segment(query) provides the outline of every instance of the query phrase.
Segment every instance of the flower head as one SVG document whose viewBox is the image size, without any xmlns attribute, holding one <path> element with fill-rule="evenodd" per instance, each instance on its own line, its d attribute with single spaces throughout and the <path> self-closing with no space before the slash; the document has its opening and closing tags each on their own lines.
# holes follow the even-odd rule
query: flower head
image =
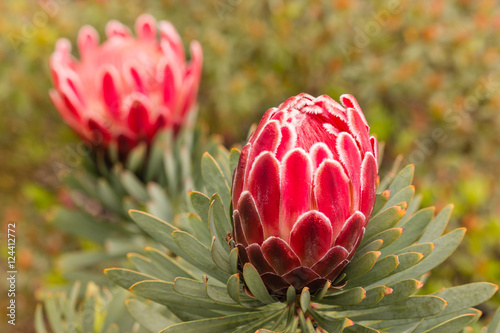
<svg viewBox="0 0 500 333">
<path fill-rule="evenodd" d="M 369 135 L 369 126 L 356 100 L 350 95 L 341 96 L 341 105 L 325 94 L 316 98 L 306 94 L 301 94 L 287 100 L 278 107 L 268 110 L 242 151 L 233 182 L 232 200 L 233 204 L 234 238 L 239 249 L 240 263 L 250 262 L 256 267 L 267 287 L 276 294 L 283 294 L 290 284 L 299 290 L 306 286 L 314 291 L 336 278 L 351 259 L 360 242 L 374 205 L 376 191 L 378 146 L 377 140 Z"/>
<path fill-rule="evenodd" d="M 137 19 L 135 27 L 137 37 L 133 36 L 127 27 L 116 21 L 110 21 L 106 27 L 107 40 L 100 45 L 97 31 L 92 26 L 85 26 L 79 31 L 78 42 L 80 61 L 71 56 L 71 43 L 65 39 L 58 40 L 50 63 L 55 88 L 50 91 L 51 98 L 65 121 L 83 138 L 105 148 L 111 142 L 117 143 L 122 151 L 127 151 L 141 141 L 151 142 L 159 130 L 168 127 L 176 133 L 184 123 L 187 115 L 195 106 L 202 65 L 202 50 L 199 42 L 193 41 L 190 48 L 192 59 L 190 63 L 186 63 L 182 42 L 176 30 L 171 23 L 162 20 L 158 24 L 151 15 L 142 15 Z M 157 27 L 160 35 L 157 39 Z"/>
</svg>

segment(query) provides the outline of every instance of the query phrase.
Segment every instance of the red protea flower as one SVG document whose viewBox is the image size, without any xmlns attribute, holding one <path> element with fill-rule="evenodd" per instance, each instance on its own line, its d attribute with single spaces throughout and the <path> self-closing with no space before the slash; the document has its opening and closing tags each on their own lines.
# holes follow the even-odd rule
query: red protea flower
<svg viewBox="0 0 500 333">
<path fill-rule="evenodd" d="M 316 98 L 306 94 L 301 94 L 287 100 L 278 107 L 268 110 L 242 151 L 233 182 L 232 200 L 233 204 L 234 238 L 239 250 L 241 265 L 250 262 L 255 266 L 269 290 L 276 295 L 283 294 L 290 284 L 299 290 L 306 286 L 313 292 L 322 287 L 326 281 L 333 281 L 350 261 L 362 238 L 366 225 L 373 209 L 376 193 L 378 143 L 374 137 L 369 137 L 369 126 L 356 100 L 350 95 L 341 96 L 342 106 L 325 94 Z"/>
<path fill-rule="evenodd" d="M 57 42 L 55 51 L 51 57 L 50 63 L 55 89 L 50 90 L 50 96 L 63 118 L 80 136 L 96 145 L 106 147 L 111 142 L 116 142 L 122 152 L 127 151 L 141 141 L 151 142 L 158 131 L 166 127 L 173 129 L 174 133 L 178 131 L 195 104 L 201 75 L 202 59 L 202 50 L 200 44 L 195 41 L 191 43 L 192 60 L 187 65 L 181 39 L 173 25 L 165 21 L 156 22 L 151 15 L 142 15 L 137 19 L 135 27 L 137 38 L 132 35 L 128 28 L 116 21 L 110 21 L 106 27 L 107 40 L 99 46 L 99 37 L 94 27 L 86 26 L 79 31 L 78 45 L 81 61 L 77 60 L 71 56 L 71 43 L 64 38 Z M 157 39 L 157 25 L 161 38 Z"/>
</svg>

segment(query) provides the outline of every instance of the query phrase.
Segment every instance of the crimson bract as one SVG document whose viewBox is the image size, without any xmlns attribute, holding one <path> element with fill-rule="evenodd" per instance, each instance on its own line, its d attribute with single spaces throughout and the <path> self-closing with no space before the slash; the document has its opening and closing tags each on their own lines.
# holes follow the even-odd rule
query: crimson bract
<svg viewBox="0 0 500 333">
<path fill-rule="evenodd" d="M 369 135 L 369 126 L 356 100 L 350 95 L 341 96 L 341 105 L 325 94 L 316 98 L 306 94 L 301 94 L 290 98 L 279 106 L 268 110 L 242 151 L 234 176 L 232 199 L 233 205 L 234 239 L 239 251 L 241 266 L 249 262 L 255 266 L 268 289 L 275 295 L 283 295 L 290 285 L 299 290 L 307 286 L 313 292 L 322 287 L 326 281 L 334 281 L 349 262 L 360 242 L 373 209 L 376 193 L 378 145 L 377 140 Z"/>
</svg>

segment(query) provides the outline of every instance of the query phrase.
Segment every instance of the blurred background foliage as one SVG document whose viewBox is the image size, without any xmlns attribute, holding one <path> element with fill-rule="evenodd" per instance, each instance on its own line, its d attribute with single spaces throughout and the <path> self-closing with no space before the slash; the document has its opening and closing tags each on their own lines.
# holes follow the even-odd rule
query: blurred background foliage
<svg viewBox="0 0 500 333">
<path fill-rule="evenodd" d="M 436 205 L 437 212 L 449 202 L 455 204 L 452 227 L 465 226 L 468 232 L 462 245 L 452 258 L 431 275 L 427 291 L 435 291 L 441 287 L 472 281 L 500 282 L 500 45 L 500 6 L 496 0 L 424 0 L 417 2 L 397 0 L 368 2 L 360 0 L 290 0 L 245 1 L 241 0 L 180 1 L 60 0 L 0 1 L 0 101 L 0 166 L 1 216 L 4 232 L 8 223 L 16 222 L 18 231 L 18 326 L 19 332 L 31 332 L 36 292 L 42 286 L 63 282 L 57 270 L 57 255 L 75 247 L 75 240 L 58 232 L 49 223 L 52 205 L 66 198 L 59 175 L 76 166 L 85 150 L 61 119 L 48 98 L 50 83 L 48 60 L 57 38 L 67 37 L 74 45 L 79 28 L 86 24 L 93 25 L 102 35 L 107 20 L 117 19 L 131 26 L 138 15 L 147 11 L 157 18 L 171 21 L 177 28 L 186 45 L 195 38 L 202 43 L 205 58 L 199 100 L 201 121 L 208 124 L 211 132 L 221 134 L 227 146 L 243 141 L 252 123 L 257 122 L 268 108 L 276 106 L 290 96 L 303 92 L 314 95 L 327 94 L 336 99 L 343 93 L 350 93 L 356 96 L 379 140 L 386 142 L 385 171 L 397 154 L 403 154 L 405 162 L 416 164 L 415 186 L 423 196 L 423 205 Z M 500 295 L 493 300 L 500 305 Z M 9 301 L 2 297 L 2 307 Z"/>
</svg>

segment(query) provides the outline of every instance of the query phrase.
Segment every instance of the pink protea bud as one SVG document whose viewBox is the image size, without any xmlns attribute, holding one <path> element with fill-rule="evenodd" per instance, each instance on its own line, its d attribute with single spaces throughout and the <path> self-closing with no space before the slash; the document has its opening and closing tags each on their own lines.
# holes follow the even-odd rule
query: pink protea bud
<svg viewBox="0 0 500 333">
<path fill-rule="evenodd" d="M 369 135 L 369 128 L 361 109 L 352 95 L 341 95 L 341 105 L 325 94 L 316 98 L 306 94 L 301 94 L 287 100 L 277 108 L 269 109 L 244 147 L 234 176 L 232 198 L 233 206 L 234 238 L 239 250 L 240 264 L 251 263 L 255 266 L 269 290 L 276 295 L 283 294 L 290 284 L 299 290 L 307 286 L 313 292 L 322 287 L 326 281 L 333 281 L 350 261 L 361 240 L 367 223 L 373 209 L 376 193 L 378 146 L 377 140 Z"/>
<path fill-rule="evenodd" d="M 163 21 L 157 23 L 153 17 L 145 14 L 138 18 L 135 25 L 136 37 L 134 37 L 127 27 L 116 21 L 110 21 L 106 27 L 107 40 L 99 45 L 99 35 L 93 27 L 85 26 L 80 30 L 77 43 L 80 56 L 80 62 L 71 56 L 71 43 L 63 38 L 57 42 L 55 51 L 49 60 L 55 88 L 50 91 L 50 97 L 65 121 L 82 137 L 97 146 L 106 147 L 112 142 L 118 143 L 122 152 L 134 147 L 140 141 L 150 142 L 159 130 L 168 127 L 177 133 L 184 123 L 187 115 L 194 107 L 201 75 L 202 61 L 202 48 L 196 40 L 191 43 L 191 63 L 186 63 L 182 42 L 176 30 L 171 23 Z"/>
</svg>

